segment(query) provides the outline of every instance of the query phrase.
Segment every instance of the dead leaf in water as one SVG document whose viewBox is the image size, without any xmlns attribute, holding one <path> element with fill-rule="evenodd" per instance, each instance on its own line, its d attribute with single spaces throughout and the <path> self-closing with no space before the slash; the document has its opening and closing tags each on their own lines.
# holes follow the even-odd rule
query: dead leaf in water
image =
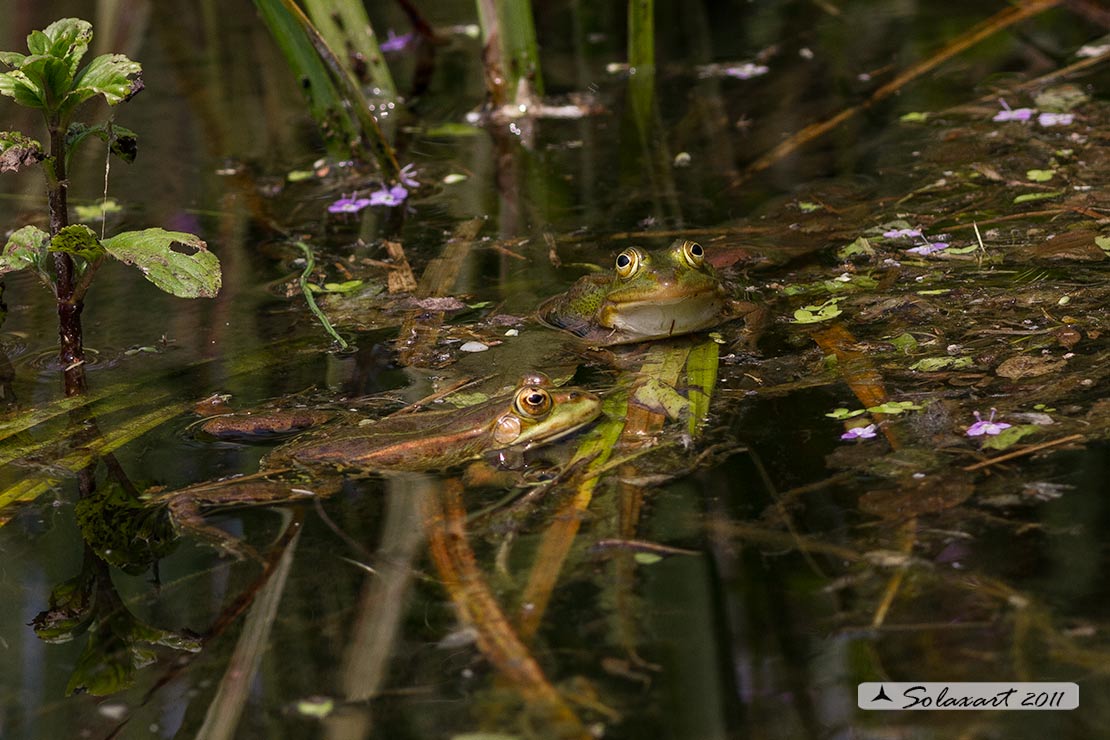
<svg viewBox="0 0 1110 740">
<path fill-rule="evenodd" d="M 1007 359 L 998 366 L 995 371 L 998 376 L 1014 380 L 1029 377 L 1036 377 L 1061 370 L 1068 362 L 1062 359 L 1041 356 L 1019 355 Z"/>
</svg>

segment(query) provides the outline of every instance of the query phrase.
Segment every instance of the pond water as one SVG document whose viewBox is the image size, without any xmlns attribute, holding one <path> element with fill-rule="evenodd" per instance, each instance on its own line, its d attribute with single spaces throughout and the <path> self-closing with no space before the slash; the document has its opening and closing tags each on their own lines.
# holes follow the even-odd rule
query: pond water
<svg viewBox="0 0 1110 740">
<path fill-rule="evenodd" d="M 1016 23 L 999 3 L 825 1 L 656 4 L 656 69 L 646 88 L 625 67 L 625 4 L 562 2 L 535 5 L 546 93 L 583 115 L 466 125 L 486 95 L 472 2 L 418 3 L 445 40 L 420 65 L 411 46 L 387 59 L 407 102 L 382 122 L 421 184 L 401 206 L 329 214 L 337 198 L 378 188 L 376 177 L 335 164 L 312 171 L 325 152 L 293 77 L 250 2 L 0 2 L 0 49 L 23 50 L 26 33 L 70 14 L 95 22 L 97 51 L 123 51 L 144 64 L 145 91 L 115 113 L 141 136 L 139 159 L 110 169 L 108 232 L 156 225 L 199 233 L 223 262 L 223 289 L 215 300 L 169 298 L 123 265 L 106 265 L 90 292 L 84 316 L 90 392 L 74 415 L 62 396 L 53 299 L 31 275 L 5 275 L 0 374 L 0 737 L 777 738 L 1110 737 L 1110 591 L 1102 581 L 1110 541 L 1107 268 L 1110 250 L 1110 17 L 1099 2 L 1045 3 Z M 254 473 L 278 441 L 217 440 L 198 431 L 198 402 L 221 393 L 235 409 L 298 407 L 381 417 L 467 378 L 510 387 L 523 370 L 542 370 L 605 398 L 601 423 L 529 457 L 515 484 L 420 473 L 299 478 L 276 497 L 214 481 Z M 664 247 L 677 237 L 698 240 L 742 304 L 712 335 L 593 349 L 528 318 L 537 305 L 629 246 Z M 856 708 L 856 685 L 865 681 L 1071 681 L 1081 685 L 1079 709 L 1065 712 L 869 712 Z M 0 176 L 0 222 L 5 232 L 48 219 L 38 173 Z M 298 238 L 315 250 L 314 283 L 363 282 L 318 298 L 351 349 L 339 350 L 307 309 L 296 280 L 304 265 Z M 104 193 L 104 151 L 90 145 L 72 161 L 71 205 L 96 205 Z M 387 292 L 388 242 L 402 245 L 423 294 L 462 302 L 420 303 Z M 400 5 L 374 3 L 369 15 L 379 32 L 410 30 Z M 41 135 L 34 118 L 0 98 L 3 126 Z M 843 115 L 787 154 L 791 134 Z M 206 519 L 192 527 L 180 503 L 200 500 Z M 1028 120 L 994 120 L 1004 109 L 1037 108 Z M 459 348 L 472 340 L 496 347 L 470 356 Z M 979 27 L 981 38 L 937 61 Z"/>
</svg>

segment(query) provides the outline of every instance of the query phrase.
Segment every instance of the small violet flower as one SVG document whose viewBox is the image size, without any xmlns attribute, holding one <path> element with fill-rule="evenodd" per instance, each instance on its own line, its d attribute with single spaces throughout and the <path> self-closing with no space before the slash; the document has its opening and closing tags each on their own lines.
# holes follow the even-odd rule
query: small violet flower
<svg viewBox="0 0 1110 740">
<path fill-rule="evenodd" d="M 918 229 L 895 229 L 884 232 L 882 236 L 890 239 L 901 238 L 914 238 L 922 236 L 922 232 Z"/>
<path fill-rule="evenodd" d="M 990 418 L 984 421 L 978 411 L 973 412 L 977 421 L 966 430 L 966 436 L 984 436 L 982 435 L 994 436 L 1000 434 L 1003 430 L 1012 426 L 1011 424 L 1003 422 L 995 422 L 996 408 L 991 408 Z"/>
<path fill-rule="evenodd" d="M 946 242 L 936 242 L 907 249 L 906 252 L 923 256 L 947 249 L 950 245 Z"/>
<path fill-rule="evenodd" d="M 1041 113 L 1038 117 L 1038 122 L 1042 127 L 1061 126 L 1066 126 L 1072 124 L 1074 120 L 1074 114 L 1068 113 Z"/>
<path fill-rule="evenodd" d="M 374 206 L 384 205 L 385 206 L 394 206 L 398 205 L 404 201 L 408 194 L 407 189 L 399 184 L 387 189 L 383 184 L 381 189 L 370 194 L 369 205 Z"/>
<path fill-rule="evenodd" d="M 356 213 L 368 206 L 372 204 L 371 199 L 361 198 L 357 199 L 353 197 L 344 197 L 337 200 L 328 206 L 328 212 L 333 213 Z"/>
<path fill-rule="evenodd" d="M 379 45 L 380 50 L 384 53 L 398 52 L 404 50 L 413 40 L 413 33 L 407 33 L 399 36 L 394 34 L 393 30 L 390 29 L 386 40 Z"/>
<path fill-rule="evenodd" d="M 996 122 L 1015 121 L 1028 121 L 1036 111 L 1030 108 L 1025 108 L 1011 109 L 1004 99 L 999 99 L 999 102 L 1002 106 L 1004 110 L 997 113 L 992 120 Z"/>
<path fill-rule="evenodd" d="M 876 437 L 876 424 L 868 424 L 870 425 L 855 427 L 850 429 L 841 435 L 840 439 L 845 441 L 863 439 L 870 439 Z"/>
<path fill-rule="evenodd" d="M 750 62 L 746 62 L 739 65 L 726 67 L 723 71 L 726 76 L 744 80 L 751 79 L 766 74 L 769 70 L 768 66 L 756 64 Z"/>
<path fill-rule="evenodd" d="M 419 187 L 419 182 L 415 178 L 417 173 L 413 164 L 411 162 L 400 169 L 399 176 L 401 184 L 410 189 L 414 189 Z"/>
</svg>

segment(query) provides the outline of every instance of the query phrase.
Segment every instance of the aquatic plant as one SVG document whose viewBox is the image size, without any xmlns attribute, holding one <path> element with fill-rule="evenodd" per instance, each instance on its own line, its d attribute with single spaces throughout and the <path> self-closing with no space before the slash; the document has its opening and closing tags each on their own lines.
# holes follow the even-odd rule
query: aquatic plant
<svg viewBox="0 0 1110 740">
<path fill-rule="evenodd" d="M 48 134 L 48 147 L 18 131 L 0 131 L 0 171 L 15 171 L 40 163 L 46 176 L 49 212 L 49 233 L 31 224 L 12 232 L 0 255 L 0 274 L 31 268 L 56 296 L 60 333 L 60 354 L 67 396 L 85 391 L 81 321 L 85 295 L 98 268 L 108 256 L 138 268 L 144 277 L 165 291 L 181 297 L 215 297 L 222 278 L 218 260 L 197 235 L 154 228 L 124 232 L 108 238 L 99 237 L 86 224 L 69 224 L 67 201 L 69 181 L 68 164 L 75 149 L 90 136 L 104 141 L 114 155 L 130 163 L 138 151 L 135 133 L 110 121 L 91 125 L 75 119 L 82 104 L 101 96 L 111 107 L 128 100 L 143 89 L 141 65 L 122 54 L 105 54 L 78 68 L 94 34 L 90 22 L 67 17 L 27 36 L 28 54 L 0 51 L 0 93 L 21 105 L 41 112 Z"/>
</svg>

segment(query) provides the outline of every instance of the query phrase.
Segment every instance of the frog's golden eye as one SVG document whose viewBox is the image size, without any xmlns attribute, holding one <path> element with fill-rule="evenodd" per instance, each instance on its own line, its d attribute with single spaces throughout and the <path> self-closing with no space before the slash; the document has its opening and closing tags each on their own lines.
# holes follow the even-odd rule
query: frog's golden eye
<svg viewBox="0 0 1110 740">
<path fill-rule="evenodd" d="M 550 412 L 553 403 L 550 393 L 546 390 L 537 386 L 527 386 L 519 390 L 514 400 L 514 409 L 519 415 L 534 418 L 541 418 Z"/>
<path fill-rule="evenodd" d="M 636 274 L 640 269 L 644 259 L 642 252 L 638 249 L 633 247 L 625 250 L 620 253 L 616 259 L 615 266 L 616 271 L 619 277 L 626 279 L 630 278 Z"/>
<path fill-rule="evenodd" d="M 682 252 L 683 258 L 690 267 L 700 267 L 704 261 L 704 251 L 700 244 L 690 241 L 684 241 L 682 245 Z"/>
</svg>

